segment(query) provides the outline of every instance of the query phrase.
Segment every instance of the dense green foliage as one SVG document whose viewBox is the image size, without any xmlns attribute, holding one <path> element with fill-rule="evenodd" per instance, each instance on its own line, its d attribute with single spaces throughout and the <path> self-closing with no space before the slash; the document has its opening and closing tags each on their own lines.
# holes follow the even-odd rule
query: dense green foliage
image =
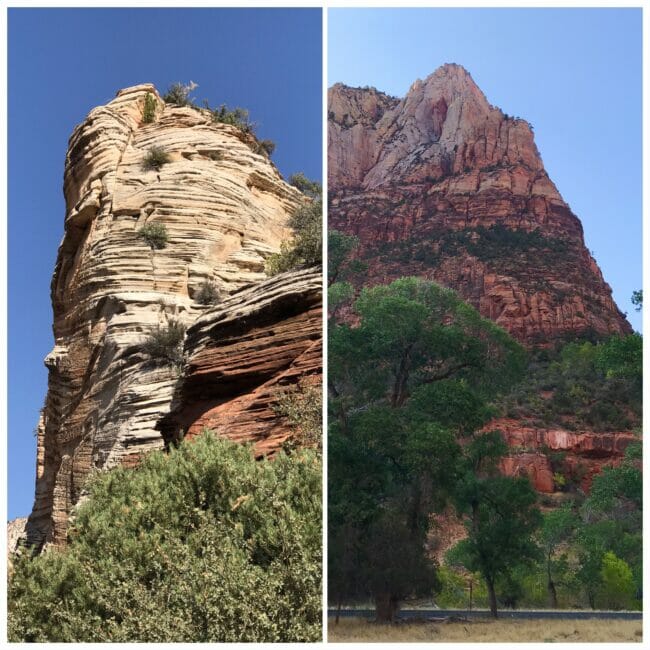
<svg viewBox="0 0 650 650">
<path fill-rule="evenodd" d="M 143 226 L 137 233 L 140 238 L 144 239 L 147 244 L 153 249 L 161 249 L 165 248 L 168 242 L 169 238 L 168 232 L 164 224 L 160 223 L 151 223 Z"/>
<path fill-rule="evenodd" d="M 148 151 L 142 162 L 142 169 L 146 171 L 159 171 L 163 165 L 168 163 L 170 160 L 169 154 L 161 146 L 152 146 Z"/>
<path fill-rule="evenodd" d="M 508 335 L 463 302 L 453 291 L 415 278 L 405 278 L 388 285 L 363 290 L 352 306 L 360 324 L 354 327 L 331 320 L 329 335 L 329 564 L 330 592 L 335 601 L 373 597 L 380 619 L 391 619 L 402 599 L 419 594 L 430 594 L 441 586 L 427 550 L 430 515 L 453 500 L 463 508 L 469 503 L 467 489 L 470 464 L 476 461 L 458 441 L 462 437 L 473 439 L 469 446 L 476 454 L 491 439 L 493 450 L 503 448 L 498 434 L 474 435 L 475 431 L 488 421 L 492 413 L 486 401 L 519 377 L 526 361 L 523 351 Z M 504 491 L 508 485 L 516 493 L 523 493 L 522 482 L 501 477 Z M 517 518 L 528 512 L 522 499 Z"/>
<path fill-rule="evenodd" d="M 487 432 L 473 435 L 463 447 L 458 477 L 454 492 L 457 511 L 464 519 L 467 536 L 448 553 L 449 560 L 481 575 L 486 583 L 489 605 L 493 616 L 497 616 L 497 603 L 496 588 L 499 583 L 508 590 L 510 599 L 517 598 L 513 573 L 517 569 L 533 563 L 538 558 L 539 550 L 533 536 L 541 522 L 541 515 L 536 506 L 537 497 L 528 479 L 504 477 L 500 472 L 498 463 L 508 450 L 499 432 Z"/>
<path fill-rule="evenodd" d="M 641 422 L 642 390 L 642 337 L 636 333 L 625 337 L 614 336 L 605 341 L 594 343 L 587 341 L 569 343 L 554 350 L 542 350 L 532 354 L 525 381 L 514 388 L 501 402 L 503 414 L 540 426 L 560 426 L 567 429 L 593 429 L 601 431 L 623 430 L 639 426 Z"/>
<path fill-rule="evenodd" d="M 322 446 L 322 382 L 311 379 L 304 379 L 297 384 L 287 388 L 280 389 L 275 396 L 275 404 L 274 409 L 279 415 L 284 416 L 293 429 L 293 433 L 283 446 L 286 451 L 293 451 L 304 448 L 315 448 L 320 450 Z"/>
<path fill-rule="evenodd" d="M 310 452 L 277 457 L 274 461 L 254 461 L 250 449 L 206 434 L 189 443 L 183 443 L 167 455 L 159 451 L 148 455 L 137 470 L 120 468 L 96 475 L 90 486 L 90 497 L 78 508 L 65 550 L 53 549 L 36 558 L 17 558 L 9 586 L 9 637 L 11 641 L 64 642 L 277 642 L 319 641 L 321 634 L 321 474 L 319 457 Z"/>
<path fill-rule="evenodd" d="M 301 181 L 299 185 L 305 192 L 306 200 L 290 217 L 288 225 L 293 231 L 293 236 L 291 240 L 282 242 L 280 252 L 272 255 L 268 258 L 266 265 L 266 273 L 271 276 L 295 269 L 322 265 L 322 189 L 320 184 L 307 180 L 307 184 Z"/>
</svg>

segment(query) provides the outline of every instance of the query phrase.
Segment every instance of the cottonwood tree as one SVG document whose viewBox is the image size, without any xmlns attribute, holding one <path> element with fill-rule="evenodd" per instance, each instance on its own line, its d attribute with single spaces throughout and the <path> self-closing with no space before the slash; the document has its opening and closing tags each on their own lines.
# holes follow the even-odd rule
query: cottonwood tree
<svg viewBox="0 0 650 650">
<path fill-rule="evenodd" d="M 426 542 L 431 512 L 441 510 L 455 492 L 463 451 L 457 439 L 482 426 L 492 414 L 485 401 L 520 375 L 525 353 L 508 335 L 463 302 L 453 291 L 416 278 L 405 278 L 388 285 L 363 290 L 353 307 L 356 324 L 334 323 L 329 332 L 329 395 L 330 421 L 329 442 L 329 566 L 331 594 L 337 602 L 367 594 L 374 598 L 379 621 L 392 620 L 402 599 L 418 593 L 430 593 L 438 586 Z"/>
</svg>

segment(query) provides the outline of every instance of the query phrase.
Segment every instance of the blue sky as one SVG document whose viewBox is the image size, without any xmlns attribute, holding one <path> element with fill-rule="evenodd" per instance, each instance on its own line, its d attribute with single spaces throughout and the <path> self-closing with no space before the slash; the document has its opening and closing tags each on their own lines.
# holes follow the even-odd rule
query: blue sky
<svg viewBox="0 0 650 650">
<path fill-rule="evenodd" d="M 531 122 L 547 172 L 584 226 L 586 245 L 593 252 L 621 310 L 626 311 L 634 329 L 641 330 L 641 317 L 630 303 L 632 291 L 642 286 L 642 135 L 642 22 L 640 9 L 427 9 L 330 9 L 328 16 L 328 86 L 338 81 L 354 86 L 370 85 L 401 98 L 416 79 L 426 77 L 442 64 L 454 62 L 466 67 L 491 104 Z"/>
<path fill-rule="evenodd" d="M 33 502 L 35 465 L 35 439 L 32 434 L 45 396 L 47 375 L 42 361 L 53 345 L 49 286 L 63 229 L 64 209 L 62 186 L 64 160 L 70 133 L 92 108 L 111 100 L 120 88 L 151 81 L 163 92 L 172 82 L 193 80 L 200 85 L 193 94 L 199 101 L 207 98 L 212 106 L 223 103 L 248 108 L 260 137 L 275 140 L 277 147 L 272 159 L 285 176 L 302 170 L 311 178 L 321 179 L 322 153 L 322 72 L 321 11 L 317 9 L 278 10 L 192 9 L 10 9 L 8 26 L 9 210 L 8 216 L 9 316 L 8 363 L 9 381 L 8 518 L 29 514 Z"/>
</svg>

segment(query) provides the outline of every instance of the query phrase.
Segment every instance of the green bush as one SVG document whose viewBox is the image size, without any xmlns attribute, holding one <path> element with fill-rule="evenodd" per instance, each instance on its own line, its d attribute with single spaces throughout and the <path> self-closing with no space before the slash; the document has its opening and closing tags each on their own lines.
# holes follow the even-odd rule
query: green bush
<svg viewBox="0 0 650 650">
<path fill-rule="evenodd" d="M 151 93 L 147 93 L 145 97 L 143 113 L 143 123 L 149 123 L 153 122 L 155 118 L 156 102 L 153 95 Z"/>
<path fill-rule="evenodd" d="M 322 384 L 303 381 L 296 385 L 279 390 L 275 396 L 275 404 L 273 408 L 277 414 L 284 416 L 293 429 L 291 437 L 285 443 L 283 448 L 287 451 L 308 447 L 321 449 L 322 444 Z"/>
<path fill-rule="evenodd" d="M 195 297 L 196 302 L 203 305 L 214 305 L 221 301 L 222 296 L 216 284 L 210 281 L 204 281 L 201 285 Z"/>
<path fill-rule="evenodd" d="M 314 187 L 318 187 L 318 193 L 314 199 L 300 206 L 291 216 L 288 223 L 289 227 L 295 232 L 292 240 L 282 242 L 280 252 L 269 257 L 267 261 L 265 270 L 267 275 L 271 276 L 294 269 L 322 265 L 322 191 L 320 184 L 314 183 Z"/>
<path fill-rule="evenodd" d="M 8 637 L 13 642 L 311 642 L 321 639 L 321 469 L 319 457 L 311 451 L 287 456 L 281 453 L 272 461 L 254 461 L 250 448 L 218 438 L 208 432 L 170 451 L 149 453 L 137 469 L 118 468 L 95 475 L 89 485 L 90 496 L 77 510 L 67 549 L 47 551 L 37 558 L 21 557 L 15 561 L 8 593 Z"/>
<path fill-rule="evenodd" d="M 155 360 L 162 361 L 169 364 L 178 365 L 182 363 L 183 357 L 183 344 L 185 333 L 185 326 L 180 321 L 174 320 L 170 320 L 166 326 L 156 326 L 149 334 L 143 345 L 143 350 L 151 360 Z"/>
<path fill-rule="evenodd" d="M 219 108 L 212 110 L 211 109 L 213 121 L 237 127 L 246 133 L 253 133 L 253 125 L 249 119 L 249 112 L 245 109 L 237 107 L 233 109 L 229 109 L 224 103 Z"/>
<path fill-rule="evenodd" d="M 601 598 L 608 609 L 613 609 L 617 610 L 629 608 L 632 603 L 635 591 L 634 581 L 631 569 L 624 560 L 618 558 L 613 552 L 609 551 L 603 556 L 600 575 L 602 582 Z"/>
<path fill-rule="evenodd" d="M 168 90 L 163 97 L 163 100 L 167 103 L 180 107 L 189 106 L 196 107 L 190 96 L 190 92 L 198 86 L 191 81 L 188 85 L 177 82 L 170 86 Z"/>
<path fill-rule="evenodd" d="M 152 170 L 159 171 L 163 165 L 168 163 L 170 160 L 169 154 L 160 146 L 152 146 L 148 151 L 142 162 L 142 169 L 146 171 L 150 171 Z"/>
<path fill-rule="evenodd" d="M 152 249 L 163 249 L 166 247 L 169 238 L 167 230 L 164 224 L 159 223 L 145 224 L 137 233 Z"/>
</svg>

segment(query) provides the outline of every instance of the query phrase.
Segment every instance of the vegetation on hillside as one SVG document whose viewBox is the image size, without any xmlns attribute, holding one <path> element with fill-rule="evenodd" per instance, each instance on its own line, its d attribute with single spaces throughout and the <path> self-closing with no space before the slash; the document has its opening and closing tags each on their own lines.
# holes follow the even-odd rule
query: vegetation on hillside
<svg viewBox="0 0 650 650">
<path fill-rule="evenodd" d="M 118 468 L 93 476 L 88 497 L 77 509 L 66 549 L 52 549 L 33 559 L 26 553 L 15 560 L 8 593 L 8 631 L 10 642 L 317 642 L 321 637 L 321 470 L 319 457 L 311 451 L 279 455 L 272 461 L 254 461 L 250 448 L 218 438 L 207 431 L 192 442 L 182 443 L 168 454 L 156 451 L 146 456 L 138 469 Z"/>
<path fill-rule="evenodd" d="M 282 242 L 280 252 L 272 255 L 266 261 L 266 273 L 270 276 L 296 269 L 322 265 L 322 187 L 318 182 L 308 180 L 303 174 L 299 173 L 291 177 L 289 182 L 302 192 L 305 196 L 305 201 L 294 212 L 289 219 L 288 226 L 294 231 L 291 239 Z"/>
<path fill-rule="evenodd" d="M 453 292 L 423 280 L 408 278 L 356 292 L 349 280 L 355 276 L 357 238 L 333 231 L 329 236 L 329 504 L 329 592 L 332 604 L 375 601 L 378 620 L 391 620 L 403 600 L 418 597 L 432 598 L 442 606 L 467 608 L 470 582 L 473 586 L 474 607 L 489 606 L 495 616 L 498 608 L 523 606 L 633 608 L 641 606 L 641 487 L 640 446 L 630 445 L 623 463 L 596 476 L 588 497 L 581 490 L 579 476 L 570 475 L 561 454 L 546 449 L 559 481 L 568 491 L 559 510 L 535 493 L 527 479 L 504 477 L 499 470 L 500 459 L 510 452 L 499 432 L 484 428 L 494 416 L 506 414 L 522 418 L 605 430 L 626 428 L 640 423 L 642 342 L 640 335 L 570 343 L 526 354 L 507 334 L 478 315 Z M 443 566 L 437 566 L 431 555 L 441 533 L 431 527 L 431 514 L 454 512 L 465 524 L 467 537 L 449 551 Z M 539 405 L 549 403 L 557 410 L 546 411 Z"/>
</svg>

